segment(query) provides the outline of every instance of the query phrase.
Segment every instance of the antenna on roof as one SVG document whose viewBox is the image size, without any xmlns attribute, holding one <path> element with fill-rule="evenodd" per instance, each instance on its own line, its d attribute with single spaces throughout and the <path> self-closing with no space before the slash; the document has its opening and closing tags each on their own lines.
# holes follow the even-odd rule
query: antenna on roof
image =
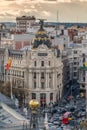
<svg viewBox="0 0 87 130">
<path fill-rule="evenodd" d="M 56 30 L 56 35 L 57 37 L 57 32 L 59 19 L 59 10 L 57 8 L 57 0 L 56 0 L 56 4 L 57 14 L 57 19 Z"/>
</svg>

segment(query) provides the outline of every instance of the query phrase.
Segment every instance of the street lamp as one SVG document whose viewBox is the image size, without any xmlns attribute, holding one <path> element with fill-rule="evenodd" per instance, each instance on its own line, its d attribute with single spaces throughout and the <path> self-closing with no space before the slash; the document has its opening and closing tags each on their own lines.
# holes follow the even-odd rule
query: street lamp
<svg viewBox="0 0 87 130">
<path fill-rule="evenodd" d="M 30 125 L 30 129 L 35 128 L 35 129 L 38 128 L 38 122 L 37 115 L 38 117 L 37 109 L 39 106 L 39 102 L 34 99 L 33 99 L 29 102 L 29 106 L 31 109 L 32 113 L 31 114 Z"/>
</svg>

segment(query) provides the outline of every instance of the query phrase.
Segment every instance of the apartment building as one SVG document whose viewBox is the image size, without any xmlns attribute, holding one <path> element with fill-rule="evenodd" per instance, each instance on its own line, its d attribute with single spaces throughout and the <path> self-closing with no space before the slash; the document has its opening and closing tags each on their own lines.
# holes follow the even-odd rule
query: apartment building
<svg viewBox="0 0 87 130">
<path fill-rule="evenodd" d="M 33 16 L 24 16 L 20 17 L 17 17 L 16 20 L 16 30 L 20 32 L 27 32 L 27 29 L 31 27 L 33 25 L 34 25 L 36 18 Z"/>
</svg>

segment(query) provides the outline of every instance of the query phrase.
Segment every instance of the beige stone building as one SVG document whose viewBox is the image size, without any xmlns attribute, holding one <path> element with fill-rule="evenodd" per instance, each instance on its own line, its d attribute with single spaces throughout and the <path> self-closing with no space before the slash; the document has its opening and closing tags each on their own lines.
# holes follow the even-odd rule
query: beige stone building
<svg viewBox="0 0 87 130">
<path fill-rule="evenodd" d="M 13 93 L 18 96 L 19 96 L 20 100 L 23 100 L 23 104 L 24 102 L 25 104 L 29 102 L 29 100 L 33 99 L 37 99 L 40 103 L 41 105 L 45 104 L 49 104 L 51 102 L 55 102 L 61 98 L 62 96 L 62 90 L 63 86 L 62 81 L 62 73 L 63 65 L 61 61 L 61 59 L 51 48 L 50 41 L 47 36 L 45 30 L 40 30 L 43 28 L 40 28 L 37 33 L 33 44 L 33 48 L 30 50 L 11 50 L 5 51 L 5 65 L 9 57 L 13 58 L 12 59 L 12 64 L 10 70 L 5 70 L 5 75 L 4 80 L 6 81 L 10 81 L 12 86 Z M 45 41 L 40 41 L 43 40 L 43 37 Z M 39 41 L 38 39 L 39 36 Z M 43 33 L 41 32 L 43 31 Z"/>
</svg>

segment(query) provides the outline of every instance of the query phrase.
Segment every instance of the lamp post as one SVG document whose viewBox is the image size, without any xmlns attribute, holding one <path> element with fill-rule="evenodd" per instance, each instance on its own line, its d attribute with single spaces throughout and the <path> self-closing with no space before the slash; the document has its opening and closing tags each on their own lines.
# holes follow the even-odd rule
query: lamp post
<svg viewBox="0 0 87 130">
<path fill-rule="evenodd" d="M 45 122 L 44 122 L 46 130 L 48 130 L 48 120 L 47 113 L 45 113 Z"/>
<path fill-rule="evenodd" d="M 37 119 L 38 115 L 37 110 L 39 106 L 39 102 L 34 99 L 29 102 L 29 106 L 31 109 L 31 113 L 30 126 L 30 130 L 33 129 L 38 129 L 38 117 Z"/>
</svg>

